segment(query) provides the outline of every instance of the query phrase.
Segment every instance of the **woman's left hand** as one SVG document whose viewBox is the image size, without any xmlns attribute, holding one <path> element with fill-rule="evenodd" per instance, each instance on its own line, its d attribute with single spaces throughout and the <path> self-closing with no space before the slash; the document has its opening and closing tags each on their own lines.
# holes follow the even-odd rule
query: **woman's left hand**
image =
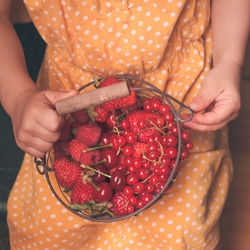
<svg viewBox="0 0 250 250">
<path fill-rule="evenodd" d="M 184 124 L 185 126 L 195 130 L 204 131 L 214 131 L 219 129 L 223 127 L 228 124 L 231 120 L 236 119 L 239 113 L 241 104 L 240 91 L 240 85 L 241 67 L 235 63 L 222 62 L 216 65 L 208 74 L 206 78 L 203 83 L 202 89 L 189 105 L 196 113 L 194 115 L 192 120 Z"/>
</svg>

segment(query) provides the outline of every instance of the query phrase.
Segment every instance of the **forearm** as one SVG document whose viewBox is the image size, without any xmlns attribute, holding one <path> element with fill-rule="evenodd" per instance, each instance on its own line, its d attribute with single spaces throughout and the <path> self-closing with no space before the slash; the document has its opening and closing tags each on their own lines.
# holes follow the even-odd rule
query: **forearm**
<svg viewBox="0 0 250 250">
<path fill-rule="evenodd" d="M 29 76 L 26 66 L 23 50 L 13 26 L 8 17 L 0 15 L 0 100 L 2 105 L 7 113 L 11 114 L 15 106 L 15 101 L 22 95 L 30 91 L 34 91 L 36 88 L 33 82 Z"/>
<path fill-rule="evenodd" d="M 247 41 L 249 31 L 250 23 L 250 0 L 212 0 L 212 24 L 213 46 L 213 60 L 215 65 L 223 61 L 224 62 L 232 63 L 241 66 L 243 62 L 244 58 L 245 49 Z"/>
</svg>

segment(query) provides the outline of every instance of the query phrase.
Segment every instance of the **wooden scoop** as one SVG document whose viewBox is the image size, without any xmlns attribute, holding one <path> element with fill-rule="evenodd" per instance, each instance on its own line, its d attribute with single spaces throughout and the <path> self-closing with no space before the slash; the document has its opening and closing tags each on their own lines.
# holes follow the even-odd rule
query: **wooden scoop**
<svg viewBox="0 0 250 250">
<path fill-rule="evenodd" d="M 127 81 L 123 81 L 112 85 L 100 88 L 74 96 L 63 99 L 59 101 L 55 104 L 56 111 L 57 111 L 59 115 L 62 115 L 73 112 L 90 107 L 99 105 L 109 101 L 122 98 L 130 95 L 130 91 L 128 87 Z"/>
</svg>

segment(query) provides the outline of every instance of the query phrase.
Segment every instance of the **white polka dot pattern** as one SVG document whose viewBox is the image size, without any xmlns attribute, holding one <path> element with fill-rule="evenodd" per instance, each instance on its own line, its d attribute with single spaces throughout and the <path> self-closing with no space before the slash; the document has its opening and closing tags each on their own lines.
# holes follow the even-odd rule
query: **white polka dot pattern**
<svg viewBox="0 0 250 250">
<path fill-rule="evenodd" d="M 77 88 L 95 78 L 115 74 L 131 74 L 152 82 L 162 90 L 188 104 L 202 87 L 202 82 L 210 68 L 211 58 L 211 35 L 209 23 L 210 13 L 208 0 L 167 0 L 163 1 L 141 0 L 119 0 L 99 1 L 83 0 L 79 1 L 45 0 L 24 0 L 35 24 L 48 46 L 38 82 L 40 88 L 64 89 Z M 231 177 L 231 164 L 227 146 L 227 134 L 224 130 L 211 133 L 191 132 L 192 140 L 195 145 L 189 158 L 185 161 L 176 181 L 167 194 L 153 206 L 137 216 L 120 222 L 106 223 L 94 223 L 79 218 L 72 214 L 60 204 L 52 194 L 44 177 L 37 173 L 32 157 L 26 154 L 19 174 L 11 192 L 8 203 L 8 220 L 10 231 L 10 241 L 13 249 L 172 249 L 213 249 L 218 241 L 218 229 L 216 225 L 224 203 Z"/>
</svg>

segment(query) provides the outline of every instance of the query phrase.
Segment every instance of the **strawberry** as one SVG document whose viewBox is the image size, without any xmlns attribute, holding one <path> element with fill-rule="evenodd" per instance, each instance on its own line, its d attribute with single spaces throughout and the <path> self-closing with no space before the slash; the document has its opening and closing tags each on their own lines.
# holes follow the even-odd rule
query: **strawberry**
<svg viewBox="0 0 250 250">
<path fill-rule="evenodd" d="M 133 157 L 138 158 L 140 158 L 144 152 L 145 153 L 147 150 L 147 145 L 146 143 L 138 142 L 137 143 L 133 145 Z"/>
<path fill-rule="evenodd" d="M 99 106 L 96 106 L 94 109 L 94 117 L 95 121 L 102 123 L 106 121 L 107 116 L 108 112 L 107 110 Z"/>
<path fill-rule="evenodd" d="M 150 135 L 151 136 L 159 135 L 160 133 L 157 129 L 153 128 L 149 128 L 144 130 L 143 130 L 138 133 L 138 140 L 141 142 L 147 142 L 147 141 Z"/>
<path fill-rule="evenodd" d="M 54 161 L 53 167 L 55 174 L 57 180 L 59 184 L 63 187 L 68 189 L 72 188 L 77 178 L 81 175 L 82 169 L 76 162 L 71 162 L 66 158 L 65 157 Z"/>
<path fill-rule="evenodd" d="M 136 133 L 137 133 L 141 130 L 138 124 L 139 121 L 152 121 L 157 119 L 161 117 L 159 114 L 146 112 L 141 110 L 136 110 L 127 115 L 126 120 L 129 122 L 130 126 L 130 130 Z M 149 126 L 153 126 L 149 123 L 148 124 Z"/>
<path fill-rule="evenodd" d="M 82 124 L 86 124 L 89 120 L 89 118 L 87 112 L 84 110 L 80 110 L 78 111 L 72 112 L 71 115 L 75 121 L 76 122 Z"/>
<path fill-rule="evenodd" d="M 102 108 L 103 108 L 110 111 L 115 110 L 120 108 L 124 108 L 132 105 L 135 104 L 136 100 L 136 95 L 135 91 L 131 91 L 129 96 L 118 99 L 104 103 L 103 105 L 102 103 Z M 101 84 L 100 87 L 103 87 L 112 85 L 117 83 L 121 81 L 120 80 L 113 77 L 108 77 L 110 78 L 106 78 Z"/>
<path fill-rule="evenodd" d="M 81 153 L 86 149 L 89 147 L 86 144 L 82 143 L 78 140 L 76 139 L 72 139 L 69 144 L 69 151 L 71 156 L 74 160 L 79 162 L 80 160 Z"/>
<path fill-rule="evenodd" d="M 60 136 L 58 140 L 61 141 L 66 141 L 70 138 L 71 132 L 71 125 L 68 120 L 64 120 L 64 122 L 60 132 Z"/>
<path fill-rule="evenodd" d="M 80 163 L 87 165 L 92 165 L 90 164 L 96 163 L 100 161 L 100 152 L 97 150 L 92 150 L 94 151 L 85 152 L 81 152 L 80 159 Z"/>
<path fill-rule="evenodd" d="M 115 193 L 111 201 L 112 207 L 110 208 L 111 212 L 112 212 L 117 216 L 122 216 L 127 214 L 127 207 L 129 203 L 129 199 L 125 193 L 121 192 L 116 192 L 118 193 Z"/>
<path fill-rule="evenodd" d="M 101 127 L 96 124 L 91 122 L 91 123 L 86 124 L 81 126 L 76 129 L 76 135 L 75 133 L 76 139 L 77 139 L 81 142 L 89 146 L 93 146 L 97 144 L 99 142 L 101 135 Z"/>
<path fill-rule="evenodd" d="M 80 176 L 79 176 L 72 190 L 71 197 L 71 203 L 74 204 L 79 204 L 81 205 L 94 199 L 94 188 L 95 188 L 91 183 L 91 178 L 86 175 L 82 175 Z"/>
</svg>

